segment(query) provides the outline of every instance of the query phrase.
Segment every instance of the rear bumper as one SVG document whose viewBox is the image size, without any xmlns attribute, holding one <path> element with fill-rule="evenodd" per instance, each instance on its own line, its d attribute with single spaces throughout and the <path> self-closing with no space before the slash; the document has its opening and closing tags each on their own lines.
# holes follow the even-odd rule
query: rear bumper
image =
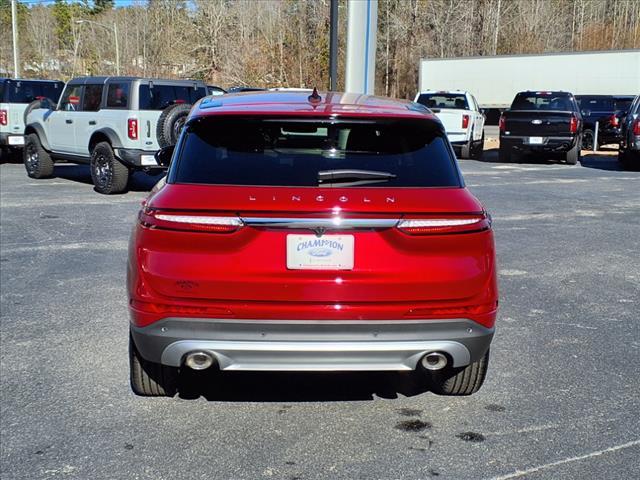
<svg viewBox="0 0 640 480">
<path fill-rule="evenodd" d="M 161 170 L 167 168 L 158 165 L 154 157 L 156 151 L 152 151 L 124 148 L 115 148 L 114 153 L 122 162 L 134 168 L 147 169 L 154 169 Z"/>
<path fill-rule="evenodd" d="M 573 148 L 578 140 L 578 136 L 558 136 L 542 137 L 542 143 L 538 144 L 533 144 L 529 143 L 530 136 L 508 136 L 500 135 L 500 144 L 506 147 L 523 151 L 528 151 L 535 152 L 539 151 L 550 152 L 565 152 Z"/>
<path fill-rule="evenodd" d="M 145 359 L 166 365 L 180 367 L 187 352 L 207 351 L 215 357 L 221 370 L 314 371 L 356 371 L 413 370 L 426 353 L 436 351 L 447 354 L 453 367 L 462 367 L 481 358 L 489 347 L 495 328 L 486 328 L 468 319 L 439 320 L 347 321 L 257 320 L 235 320 L 168 318 L 145 327 L 131 326 L 131 334 L 138 350 Z"/>
<path fill-rule="evenodd" d="M 24 145 L 24 136 L 21 134 L 14 134 L 8 133 L 2 132 L 4 133 L 0 133 L 0 146 L 5 147 L 18 148 L 22 148 Z"/>
</svg>

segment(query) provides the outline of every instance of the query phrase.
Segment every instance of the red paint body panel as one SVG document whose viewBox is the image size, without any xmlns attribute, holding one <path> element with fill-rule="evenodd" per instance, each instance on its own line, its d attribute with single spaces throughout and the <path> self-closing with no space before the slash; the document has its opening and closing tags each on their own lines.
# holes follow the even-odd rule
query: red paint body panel
<svg viewBox="0 0 640 480">
<path fill-rule="evenodd" d="M 310 230 L 289 229 L 246 225 L 231 233 L 214 233 L 175 231 L 152 228 L 137 223 L 131 239 L 128 278 L 132 322 L 140 327 L 170 316 L 206 318 L 329 320 L 384 320 L 422 318 L 467 318 L 491 328 L 495 321 L 498 295 L 493 234 L 490 229 L 468 233 L 429 235 L 409 235 L 394 227 L 364 230 L 326 231 L 325 238 L 337 234 L 354 236 L 355 253 L 353 270 L 287 270 L 286 239 L 288 234 L 311 234 Z M 335 218 L 417 219 L 435 215 L 442 217 L 484 212 L 481 203 L 464 188 L 304 188 L 167 184 L 149 196 L 146 205 L 151 209 L 240 217 Z M 323 95 L 323 104 L 314 107 L 306 101 L 307 93 L 284 94 L 262 93 L 224 96 L 223 106 L 202 110 L 195 106 L 190 116 L 221 114 L 320 115 L 402 116 L 428 118 L 433 116 L 409 109 L 410 103 L 362 96 L 353 103 L 339 103 L 348 97 L 338 94 Z"/>
</svg>

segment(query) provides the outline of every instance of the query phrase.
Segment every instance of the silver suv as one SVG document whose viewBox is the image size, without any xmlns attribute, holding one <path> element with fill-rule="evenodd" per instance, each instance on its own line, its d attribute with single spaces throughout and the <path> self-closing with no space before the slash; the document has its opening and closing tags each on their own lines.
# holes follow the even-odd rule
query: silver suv
<svg viewBox="0 0 640 480">
<path fill-rule="evenodd" d="M 207 87 L 203 82 L 194 80 L 167 80 L 131 77 L 81 77 L 68 82 L 56 107 L 52 109 L 35 109 L 28 115 L 25 133 L 24 164 L 29 177 L 42 178 L 52 175 L 54 162 L 61 161 L 90 164 L 92 179 L 97 192 L 105 194 L 119 193 L 126 190 L 131 172 L 139 169 L 153 174 L 164 168 L 156 162 L 154 155 L 158 149 L 175 143 L 193 103 L 207 95 Z"/>
<path fill-rule="evenodd" d="M 24 121 L 28 113 L 35 108 L 39 108 L 42 105 L 53 104 L 57 102 L 64 87 L 64 82 L 47 80 L 29 80 L 0 78 L 0 158 L 4 159 L 12 151 L 20 149 L 24 146 L 24 131 L 25 125 Z"/>
</svg>

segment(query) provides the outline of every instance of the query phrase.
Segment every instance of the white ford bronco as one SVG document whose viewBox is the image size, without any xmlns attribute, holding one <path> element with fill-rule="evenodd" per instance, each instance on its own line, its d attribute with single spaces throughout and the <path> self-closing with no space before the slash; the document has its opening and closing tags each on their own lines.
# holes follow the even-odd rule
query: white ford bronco
<svg viewBox="0 0 640 480">
<path fill-rule="evenodd" d="M 468 92 L 462 91 L 437 91 L 429 90 L 418 93 L 414 101 L 428 107 L 441 121 L 444 126 L 448 138 L 457 154 L 464 158 L 479 158 L 483 155 L 485 115 L 480 111 L 479 106 L 474 96 Z"/>
<path fill-rule="evenodd" d="M 0 158 L 4 159 L 10 152 L 20 150 L 24 145 L 24 132 L 26 115 L 33 109 L 44 105 L 57 103 L 64 86 L 64 82 L 47 80 L 31 80 L 0 78 Z"/>
<path fill-rule="evenodd" d="M 158 149 L 175 143 L 193 103 L 207 95 L 207 87 L 203 82 L 194 80 L 166 80 L 131 77 L 82 77 L 69 81 L 56 107 L 49 109 L 42 108 L 33 110 L 28 116 L 25 132 L 24 162 L 28 175 L 33 178 L 42 178 L 52 175 L 54 162 L 61 161 L 90 164 L 91 176 L 97 192 L 105 194 L 119 193 L 126 190 L 131 172 L 138 169 L 153 174 L 166 167 L 157 164 L 154 156 Z"/>
</svg>

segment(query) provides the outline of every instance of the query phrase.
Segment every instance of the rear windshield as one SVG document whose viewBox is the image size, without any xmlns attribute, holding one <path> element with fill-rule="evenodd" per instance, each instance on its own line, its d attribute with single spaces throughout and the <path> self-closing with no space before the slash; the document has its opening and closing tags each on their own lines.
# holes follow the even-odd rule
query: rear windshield
<svg viewBox="0 0 640 480">
<path fill-rule="evenodd" d="M 431 93 L 427 94 L 421 94 L 416 102 L 431 108 L 450 109 L 461 109 L 468 110 L 468 103 L 464 94 L 436 93 Z"/>
<path fill-rule="evenodd" d="M 588 110 L 594 112 L 612 112 L 615 110 L 614 99 L 613 97 L 586 97 L 582 98 L 578 98 L 576 99 L 581 110 Z"/>
<path fill-rule="evenodd" d="M 385 120 L 366 121 L 328 120 L 233 119 L 217 118 L 203 118 L 188 126 L 176 161 L 168 180 L 173 183 L 313 187 L 345 187 L 356 186 L 379 187 L 448 187 L 461 186 L 458 174 L 444 134 L 435 123 L 429 121 Z"/>
<path fill-rule="evenodd" d="M 633 100 L 633 98 L 617 98 L 613 101 L 615 101 L 615 109 L 616 111 L 620 111 L 627 112 Z"/>
<path fill-rule="evenodd" d="M 139 90 L 139 110 L 162 110 L 168 106 L 177 103 L 182 103 L 193 104 L 199 99 L 207 95 L 206 89 L 202 87 L 195 88 L 191 85 L 179 86 L 181 85 L 154 85 L 151 87 L 148 85 L 140 85 Z"/>
<path fill-rule="evenodd" d="M 47 98 L 57 103 L 64 85 L 62 82 L 47 82 L 16 80 L 11 80 L 5 83 L 3 91 L 0 96 L 4 102 L 11 103 L 29 103 L 37 99 Z"/>
<path fill-rule="evenodd" d="M 539 92 L 523 92 L 517 94 L 511 106 L 511 110 L 539 110 L 562 111 L 574 111 L 574 107 L 572 97 L 569 93 Z"/>
</svg>

